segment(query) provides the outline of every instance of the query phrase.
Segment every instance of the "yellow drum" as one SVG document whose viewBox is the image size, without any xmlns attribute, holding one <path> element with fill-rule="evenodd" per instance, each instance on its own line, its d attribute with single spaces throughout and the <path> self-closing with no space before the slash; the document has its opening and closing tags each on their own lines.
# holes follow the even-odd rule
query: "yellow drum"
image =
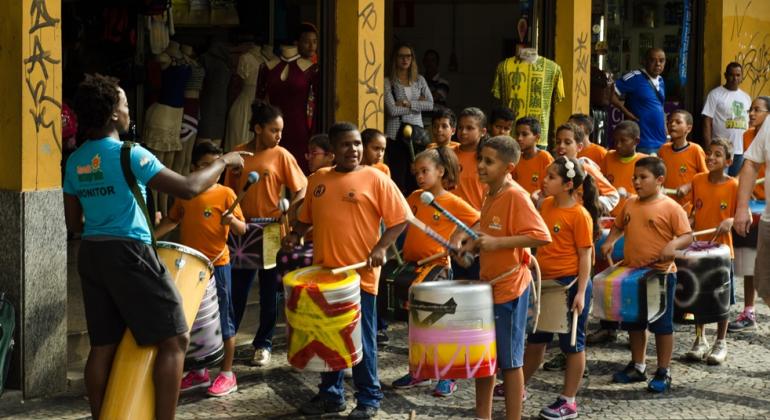
<svg viewBox="0 0 770 420">
<path fill-rule="evenodd" d="M 360 320 L 360 278 L 356 271 L 352 270 L 336 275 L 321 266 L 310 266 L 290 272 L 283 279 L 286 301 L 285 310 L 287 322 L 288 342 L 288 361 L 293 367 L 310 371 L 325 372 L 337 371 L 352 367 L 361 361 L 363 355 Z"/>
<path fill-rule="evenodd" d="M 154 419 L 155 410 L 154 385 L 152 375 L 157 350 L 155 346 L 138 346 L 131 332 L 127 329 L 115 355 L 100 417 L 104 419 L 129 419 L 133 420 Z M 166 266 L 181 296 L 184 314 L 189 328 L 191 327 L 210 279 L 213 274 L 213 267 L 208 259 L 201 253 L 191 248 L 170 242 L 157 242 L 157 251 L 161 262 Z"/>
</svg>

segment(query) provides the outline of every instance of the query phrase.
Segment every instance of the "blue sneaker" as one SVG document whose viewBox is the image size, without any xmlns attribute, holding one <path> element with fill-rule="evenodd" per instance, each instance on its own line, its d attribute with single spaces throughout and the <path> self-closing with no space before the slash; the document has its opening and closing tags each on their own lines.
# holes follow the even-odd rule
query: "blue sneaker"
<svg viewBox="0 0 770 420">
<path fill-rule="evenodd" d="M 457 389 L 457 383 L 453 380 L 439 380 L 433 392 L 433 395 L 439 397 L 447 397 L 452 395 Z"/>
<path fill-rule="evenodd" d="M 426 379 L 422 380 L 414 377 L 409 373 L 396 380 L 392 383 L 392 387 L 396 389 L 407 389 L 415 387 L 424 386 L 428 386 L 432 383 L 430 379 Z"/>
<path fill-rule="evenodd" d="M 662 368 L 658 368 L 653 379 L 649 381 L 647 389 L 651 392 L 658 393 L 665 393 L 670 389 L 672 380 L 668 369 Z"/>
<path fill-rule="evenodd" d="M 638 370 L 632 361 L 621 371 L 617 372 L 613 375 L 613 382 L 618 383 L 624 384 L 636 382 L 641 382 L 646 381 L 646 374 Z"/>
</svg>

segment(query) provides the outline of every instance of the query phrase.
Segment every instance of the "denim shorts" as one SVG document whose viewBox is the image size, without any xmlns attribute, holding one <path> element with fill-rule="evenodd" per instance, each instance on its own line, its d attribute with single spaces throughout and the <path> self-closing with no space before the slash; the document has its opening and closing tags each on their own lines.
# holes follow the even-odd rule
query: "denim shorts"
<svg viewBox="0 0 770 420">
<path fill-rule="evenodd" d="M 583 310 L 578 317 L 576 340 L 576 346 L 570 346 L 571 333 L 562 334 L 558 334 L 560 349 L 565 353 L 578 353 L 584 351 L 585 347 L 585 329 L 589 315 L 590 306 L 592 294 L 592 282 L 589 280 L 586 287 Z M 535 344 L 548 344 L 553 338 L 553 333 L 549 332 L 536 332 L 528 335 L 527 342 Z M 565 316 L 571 319 L 571 312 L 570 308 L 578 290 L 578 280 L 568 289 L 567 305 L 563 308 L 566 312 Z M 567 285 L 575 279 L 575 276 L 568 276 L 553 280 L 563 285 Z"/>
<path fill-rule="evenodd" d="M 666 335 L 673 333 L 673 318 L 674 300 L 677 278 L 675 273 L 668 273 L 666 281 L 666 306 L 664 314 L 653 322 L 643 322 L 633 323 L 621 322 L 621 329 L 628 331 L 639 331 L 647 329 L 654 334 Z"/>
<path fill-rule="evenodd" d="M 503 370 L 510 369 L 519 368 L 523 366 L 523 361 L 529 297 L 532 287 L 531 285 L 517 298 L 511 301 L 499 304 L 494 304 L 495 327 L 498 368 Z"/>
<path fill-rule="evenodd" d="M 224 340 L 234 337 L 236 333 L 235 323 L 234 308 L 232 301 L 231 264 L 227 264 L 214 267 L 214 273 L 217 289 L 217 293 L 219 308 L 220 323 L 222 336 Z"/>
</svg>

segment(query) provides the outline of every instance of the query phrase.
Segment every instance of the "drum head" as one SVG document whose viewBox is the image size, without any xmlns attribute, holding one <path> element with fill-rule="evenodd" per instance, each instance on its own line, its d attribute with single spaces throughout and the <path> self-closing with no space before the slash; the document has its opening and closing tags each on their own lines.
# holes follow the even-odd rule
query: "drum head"
<svg viewBox="0 0 770 420">
<path fill-rule="evenodd" d="M 346 272 L 338 274 L 332 274 L 330 270 L 322 266 L 314 265 L 307 267 L 298 269 L 287 274 L 283 280 L 285 286 L 290 287 L 313 284 L 317 285 L 319 290 L 336 289 L 347 286 L 351 283 L 360 281 L 360 277 L 355 270 L 350 270 Z"/>
<path fill-rule="evenodd" d="M 161 241 L 156 242 L 156 249 L 167 249 L 179 252 L 183 254 L 187 254 L 200 260 L 208 267 L 211 273 L 213 273 L 213 265 L 211 261 L 202 253 L 190 247 L 175 243 L 171 242 Z"/>
</svg>

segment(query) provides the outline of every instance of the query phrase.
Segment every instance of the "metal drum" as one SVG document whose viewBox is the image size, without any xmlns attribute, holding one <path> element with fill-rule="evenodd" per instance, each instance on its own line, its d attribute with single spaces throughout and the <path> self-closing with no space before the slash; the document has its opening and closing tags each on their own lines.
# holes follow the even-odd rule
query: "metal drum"
<svg viewBox="0 0 770 420">
<path fill-rule="evenodd" d="M 471 281 L 436 281 L 420 283 L 411 287 L 409 297 L 409 371 L 416 378 L 453 379 L 486 377 L 496 374 L 497 362 L 493 307 L 492 288 L 489 284 Z"/>
<path fill-rule="evenodd" d="M 752 214 L 752 224 L 748 235 L 745 237 L 738 235 L 733 235 L 733 242 L 734 248 L 742 248 L 744 247 L 756 249 L 757 244 L 758 224 L 761 216 L 764 211 L 766 205 L 766 201 L 754 200 L 750 200 L 749 207 Z"/>
<path fill-rule="evenodd" d="M 563 285 L 553 280 L 546 280 L 542 282 L 542 288 L 540 298 L 540 309 L 536 332 L 547 332 L 565 334 L 570 332 L 572 313 L 570 309 L 571 302 L 568 301 L 568 296 L 569 290 L 574 281 L 567 285 Z"/>
<path fill-rule="evenodd" d="M 419 266 L 415 263 L 408 262 L 396 267 L 383 267 L 378 293 L 378 314 L 386 314 L 399 321 L 408 321 L 408 302 L 409 290 L 411 286 L 427 281 L 448 280 L 449 270 L 448 266 L 437 264 Z M 386 274 L 385 269 L 389 269 Z M 396 263 L 398 261 L 390 260 Z"/>
<path fill-rule="evenodd" d="M 186 354 L 184 366 L 184 370 L 199 369 L 216 366 L 221 362 L 224 356 L 224 350 L 215 277 L 211 277 L 204 296 L 195 319 L 190 335 L 190 343 Z"/>
<path fill-rule="evenodd" d="M 156 346 L 145 346 L 139 347 L 130 331 L 127 330 L 115 354 L 102 409 L 101 418 L 110 419 L 155 419 L 155 410 L 154 386 L 152 375 L 157 350 Z M 183 309 L 189 329 L 191 327 L 202 298 L 213 274 L 213 266 L 205 255 L 189 247 L 169 242 L 157 242 L 157 252 L 160 260 L 165 265 L 181 296 Z"/>
<path fill-rule="evenodd" d="M 629 322 L 652 322 L 662 316 L 666 307 L 666 274 L 646 267 L 638 268 L 633 268 L 621 266 L 612 266 L 593 277 L 593 316 L 603 320 Z"/>
<path fill-rule="evenodd" d="M 715 322 L 727 319 L 729 314 L 731 292 L 730 287 L 731 256 L 729 246 L 722 244 L 716 244 L 704 241 L 697 241 L 676 256 L 677 274 L 677 283 L 674 304 L 674 322 L 687 324 L 697 323 L 702 324 Z"/>
<path fill-rule="evenodd" d="M 363 354 L 360 319 L 360 277 L 354 269 L 334 276 L 329 270 L 320 266 L 310 266 L 293 271 L 286 275 L 283 280 L 286 299 L 285 310 L 287 322 L 288 348 L 287 357 L 290 364 L 296 368 L 310 371 L 325 372 L 337 371 L 352 367 L 361 361 Z"/>
<path fill-rule="evenodd" d="M 596 241 L 594 249 L 595 249 L 595 259 L 594 272 L 600 272 L 607 268 L 610 264 L 600 252 L 601 247 L 604 243 L 609 234 L 614 223 L 615 217 L 601 217 L 599 221 L 601 228 L 601 238 Z M 620 237 L 615 243 L 611 257 L 615 263 L 624 259 L 624 237 Z"/>
</svg>

